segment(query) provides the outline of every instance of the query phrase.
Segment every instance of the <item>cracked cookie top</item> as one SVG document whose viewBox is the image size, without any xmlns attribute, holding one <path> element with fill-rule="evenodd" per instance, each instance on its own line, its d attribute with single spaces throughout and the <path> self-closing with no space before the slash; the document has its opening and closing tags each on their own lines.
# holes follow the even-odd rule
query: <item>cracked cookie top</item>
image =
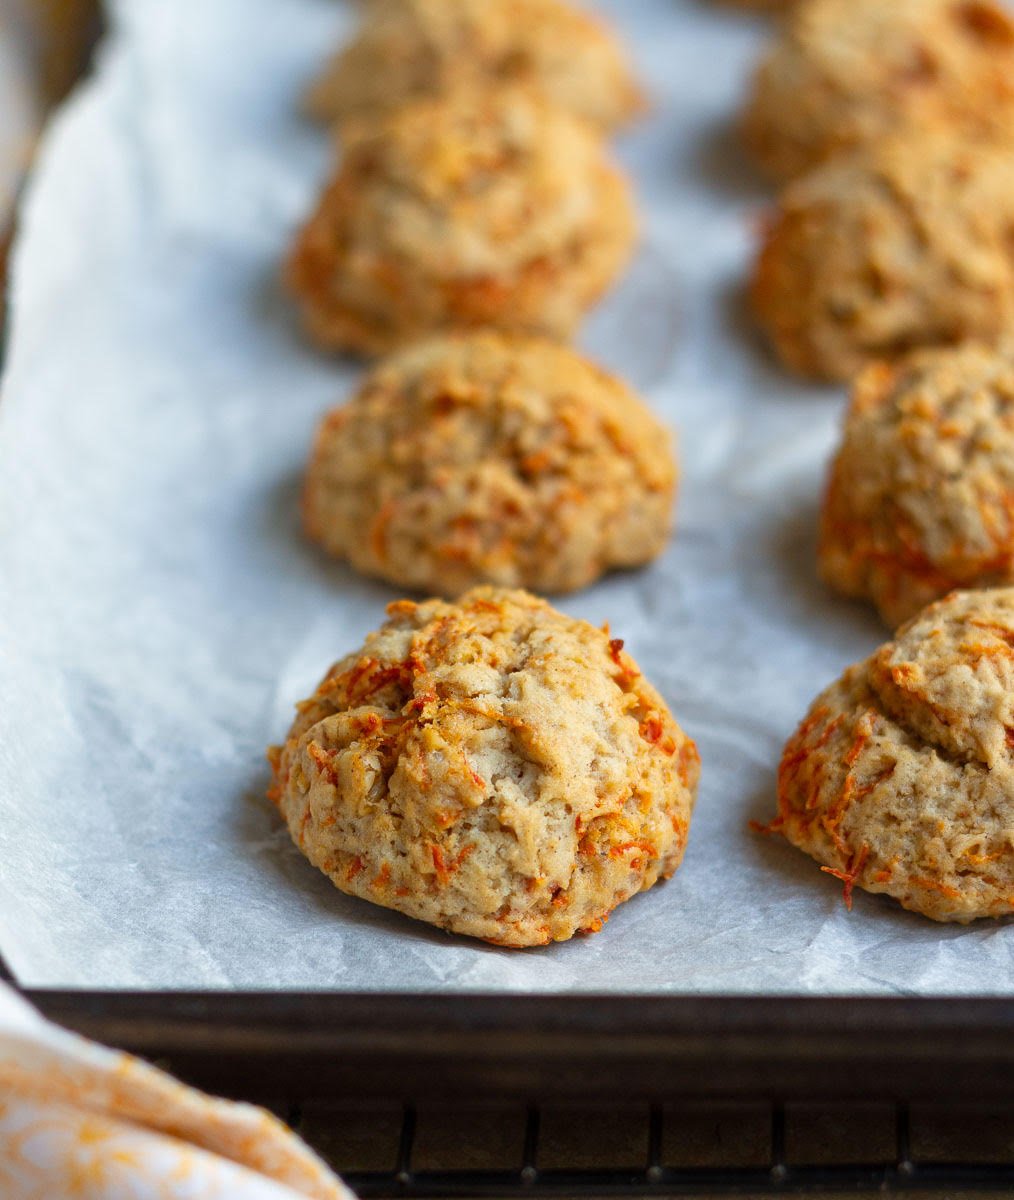
<svg viewBox="0 0 1014 1200">
<path fill-rule="evenodd" d="M 859 375 L 846 418 L 842 442 L 832 466 L 822 514 L 819 559 L 822 575 L 833 586 L 848 595 L 870 597 L 892 628 L 952 589 L 1006 584 L 1014 580 L 1014 344 L 995 349 L 975 344 L 916 352 L 893 364 L 876 364 Z"/>
<path fill-rule="evenodd" d="M 964 762 L 976 763 L 1000 770 L 1011 770 L 1014 758 L 1014 589 L 1005 588 L 957 593 L 925 609 L 900 629 L 893 640 L 879 650 L 869 661 L 870 682 L 887 713 L 917 737 Z"/>
<path fill-rule="evenodd" d="M 669 535 L 676 474 L 669 434 L 627 386 L 567 348 L 542 339 L 483 332 L 425 341 L 385 361 L 371 372 L 354 397 L 327 415 L 320 426 L 304 489 L 304 519 L 309 535 L 362 572 L 432 593 L 450 596 L 483 582 L 559 593 L 587 585 L 607 570 L 644 564 L 661 552 Z"/>
<path fill-rule="evenodd" d="M 799 373 L 817 378 L 847 380 L 872 361 L 894 358 L 922 346 L 953 344 L 973 338 L 995 345 L 1014 325 L 1014 158 L 1005 148 L 955 137 L 947 128 L 927 127 L 916 137 L 897 135 L 836 159 L 794 181 L 784 190 L 766 230 L 753 276 L 751 296 L 754 312 L 784 364 Z"/>
<path fill-rule="evenodd" d="M 743 120 L 745 140 L 755 159 L 772 177 L 789 179 L 852 147 L 868 143 L 905 126 L 920 131 L 928 125 L 946 125 L 963 135 L 994 137 L 1006 145 L 1014 144 L 1014 20 L 1005 8 L 991 0 L 812 0 L 794 7 L 779 37 L 759 66 Z"/>
<path fill-rule="evenodd" d="M 629 184 L 593 128 L 519 84 L 417 100 L 379 120 L 356 124 L 346 135 L 341 162 L 310 217 L 296 237 L 285 268 L 287 283 L 299 303 L 308 335 L 321 346 L 376 355 L 438 331 L 486 326 L 566 338 L 627 262 L 636 237 L 636 219 Z"/>
<path fill-rule="evenodd" d="M 847 898 L 856 886 L 895 897 L 903 906 L 939 921 L 965 921 L 1014 912 L 1014 607 L 1014 587 L 953 593 L 920 613 L 869 659 L 853 667 L 819 697 L 784 750 L 779 772 L 779 814 L 771 825 L 845 883 Z"/>
<path fill-rule="evenodd" d="M 299 848 L 342 890 L 444 928 L 509 946 L 539 945 L 597 929 L 616 905 L 673 873 L 683 856 L 699 770 L 697 751 L 618 640 L 522 591 L 478 588 L 454 603 L 391 604 L 388 621 L 361 649 L 337 663 L 300 710 L 285 745 L 270 752 L 276 780 L 272 793 Z"/>
<path fill-rule="evenodd" d="M 605 23 L 563 0 L 376 0 L 366 9 L 358 35 L 334 56 L 306 93 L 303 107 L 316 120 L 340 123 L 389 111 L 419 97 L 439 94 L 455 87 L 523 82 L 555 104 L 607 130 L 629 121 L 644 104 L 624 50 Z"/>
</svg>

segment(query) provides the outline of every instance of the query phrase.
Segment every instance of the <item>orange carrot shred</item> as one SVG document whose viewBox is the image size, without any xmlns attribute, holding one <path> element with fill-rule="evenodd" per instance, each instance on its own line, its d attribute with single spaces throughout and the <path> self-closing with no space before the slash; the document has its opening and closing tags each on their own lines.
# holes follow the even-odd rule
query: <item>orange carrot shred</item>
<svg viewBox="0 0 1014 1200">
<path fill-rule="evenodd" d="M 852 897 L 854 886 L 864 866 L 869 854 L 869 848 L 865 843 L 859 853 L 852 858 L 845 870 L 822 866 L 821 871 L 830 874 L 844 883 L 843 898 L 848 911 L 852 911 Z"/>
</svg>

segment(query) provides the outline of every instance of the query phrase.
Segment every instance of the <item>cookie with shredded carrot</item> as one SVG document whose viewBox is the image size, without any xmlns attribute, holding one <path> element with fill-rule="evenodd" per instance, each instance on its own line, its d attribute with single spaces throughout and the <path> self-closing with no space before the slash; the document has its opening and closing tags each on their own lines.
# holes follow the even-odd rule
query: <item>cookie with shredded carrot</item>
<svg viewBox="0 0 1014 1200">
<path fill-rule="evenodd" d="M 567 338 L 627 262 L 635 242 L 636 221 L 628 184 L 591 127 L 523 88 L 513 87 L 423 100 L 349 131 L 340 167 L 296 241 L 287 264 L 287 282 L 300 308 L 307 335 L 322 348 L 378 355 L 432 332 L 483 326 Z"/>
<path fill-rule="evenodd" d="M 843 156 L 788 185 L 764 235 L 751 286 L 752 309 L 784 364 L 804 376 L 846 381 L 872 360 L 894 357 L 921 346 L 977 339 L 993 343 L 1014 327 L 1014 155 L 990 145 L 958 140 L 944 131 L 926 130 L 918 137 L 891 137 L 855 154 Z"/>
<path fill-rule="evenodd" d="M 1014 145 L 1014 16 L 995 0 L 809 0 L 794 7 L 783 30 L 759 66 L 743 118 L 744 140 L 753 158 L 771 176 L 785 181 L 842 152 L 905 127 L 916 131 L 934 123 L 949 126 L 960 135 L 996 137 L 1009 147 Z"/>
<path fill-rule="evenodd" d="M 640 566 L 661 554 L 670 533 L 676 475 L 670 435 L 629 388 L 568 348 L 546 340 L 486 331 L 434 339 L 404 350 L 372 370 L 353 399 L 329 413 L 320 425 L 304 489 L 304 522 L 310 537 L 364 573 L 431 594 L 452 595 L 484 582 L 559 593 L 586 586 L 608 570 Z"/>
<path fill-rule="evenodd" d="M 851 668 L 818 698 L 785 749 L 778 774 L 779 813 L 772 827 L 823 865 L 822 869 L 843 881 L 849 906 L 856 887 L 894 897 L 902 906 L 938 921 L 964 922 L 1014 913 L 1014 591 L 1008 587 L 953 593 L 920 612 L 869 659 Z"/>
<path fill-rule="evenodd" d="M 304 108 L 314 120 L 343 125 L 350 119 L 383 114 L 414 100 L 468 85 L 520 83 L 536 89 L 548 100 L 604 130 L 612 130 L 633 118 L 644 106 L 631 63 L 614 33 L 602 20 L 563 0 L 379 0 L 367 8 L 356 36 L 330 60 L 304 96 Z"/>
<path fill-rule="evenodd" d="M 995 350 L 978 344 L 916 352 L 897 363 L 873 365 L 859 376 L 846 418 L 842 442 L 832 466 L 822 514 L 819 554 L 820 571 L 829 584 L 847 595 L 872 599 L 886 622 L 894 627 L 931 601 L 955 589 L 1014 583 L 1014 342 Z"/>
<path fill-rule="evenodd" d="M 454 932 L 510 947 L 537 946 L 598 930 L 617 905 L 674 873 L 683 857 L 699 772 L 698 752 L 618 640 L 522 591 L 479 587 L 457 601 L 390 604 L 388 622 L 330 670 L 312 697 L 301 704 L 285 745 L 270 750 L 275 780 L 272 794 L 298 847 L 340 890 Z"/>
</svg>

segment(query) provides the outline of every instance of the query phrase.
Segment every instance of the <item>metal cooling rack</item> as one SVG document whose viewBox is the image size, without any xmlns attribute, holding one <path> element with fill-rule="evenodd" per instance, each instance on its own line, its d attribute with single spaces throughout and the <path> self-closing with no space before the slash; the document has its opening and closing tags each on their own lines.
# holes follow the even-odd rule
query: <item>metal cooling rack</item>
<svg viewBox="0 0 1014 1200">
<path fill-rule="evenodd" d="M 1011 1192 L 1014 1188 L 1014 1122 L 995 1112 L 944 1112 L 923 1116 L 915 1126 L 908 1104 L 877 1112 L 858 1110 L 816 1113 L 809 1105 L 769 1105 L 763 1151 L 757 1138 L 758 1110 L 740 1117 L 742 1138 L 731 1144 L 721 1131 L 737 1115 L 704 1108 L 693 1113 L 699 1128 L 710 1125 L 715 1136 L 703 1157 L 700 1136 L 681 1144 L 680 1132 L 689 1113 L 679 1117 L 655 1104 L 638 1115 L 623 1112 L 621 1121 L 626 1147 L 612 1166 L 607 1159 L 616 1146 L 599 1147 L 596 1165 L 589 1165 L 587 1144 L 581 1152 L 581 1112 L 571 1112 L 570 1147 L 553 1146 L 550 1165 L 543 1165 L 543 1111 L 534 1105 L 522 1114 L 481 1112 L 478 1136 L 495 1121 L 501 1134 L 488 1157 L 493 1162 L 512 1136 L 518 1151 L 514 1165 L 477 1165 L 485 1156 L 465 1113 L 428 1113 L 444 1124 L 443 1153 L 434 1156 L 432 1146 L 418 1166 L 416 1153 L 421 1111 L 406 1105 L 396 1121 L 390 1113 L 317 1112 L 309 1118 L 297 1107 L 286 1116 L 328 1158 L 360 1197 L 540 1197 L 769 1195 L 826 1192 Z M 364 1149 L 369 1159 L 388 1152 L 390 1167 L 365 1170 L 357 1166 Z M 972 1161 L 943 1161 L 935 1156 L 955 1150 L 972 1156 Z M 920 1161 L 913 1152 L 913 1141 L 921 1142 L 935 1158 Z M 973 1161 L 982 1152 L 1005 1154 L 1011 1161 Z M 821 1134 L 831 1120 L 838 1126 L 831 1145 Z M 833 1161 L 835 1152 L 845 1150 L 848 1161 Z"/>
</svg>

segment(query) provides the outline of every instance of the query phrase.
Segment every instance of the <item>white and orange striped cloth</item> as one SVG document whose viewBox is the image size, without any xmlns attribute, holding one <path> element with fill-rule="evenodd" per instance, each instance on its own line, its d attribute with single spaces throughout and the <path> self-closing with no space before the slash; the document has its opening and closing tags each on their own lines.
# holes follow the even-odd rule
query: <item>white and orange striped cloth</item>
<svg viewBox="0 0 1014 1200">
<path fill-rule="evenodd" d="M 0 984 L 0 1195 L 5 1200 L 299 1200 L 351 1200 L 351 1195 L 336 1176 L 277 1119 L 263 1109 L 208 1097 L 130 1055 L 104 1048 L 48 1023 L 11 989 Z"/>
</svg>

